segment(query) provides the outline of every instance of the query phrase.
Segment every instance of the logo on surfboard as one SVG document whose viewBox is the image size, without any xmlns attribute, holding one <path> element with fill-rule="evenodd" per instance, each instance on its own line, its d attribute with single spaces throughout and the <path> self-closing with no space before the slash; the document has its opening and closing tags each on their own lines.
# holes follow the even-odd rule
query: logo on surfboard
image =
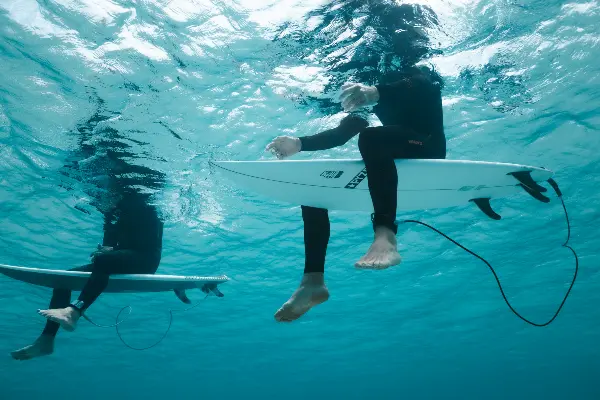
<svg viewBox="0 0 600 400">
<path fill-rule="evenodd" d="M 355 189 L 367 176 L 367 172 L 365 167 L 345 186 L 345 188 L 350 189 Z"/>
<path fill-rule="evenodd" d="M 325 171 L 321 173 L 320 176 L 325 178 L 328 179 L 336 179 L 341 177 L 343 173 L 343 171 Z"/>
<path fill-rule="evenodd" d="M 479 185 L 477 186 L 464 186 L 458 189 L 458 191 L 471 191 L 485 189 L 489 187 L 485 185 Z"/>
</svg>

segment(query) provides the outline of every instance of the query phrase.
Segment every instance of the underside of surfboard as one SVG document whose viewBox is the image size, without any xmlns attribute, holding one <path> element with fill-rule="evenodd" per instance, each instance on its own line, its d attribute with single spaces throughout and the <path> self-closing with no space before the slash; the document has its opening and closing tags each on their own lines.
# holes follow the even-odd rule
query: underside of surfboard
<svg viewBox="0 0 600 400">
<path fill-rule="evenodd" d="M 505 197 L 525 192 L 540 201 L 549 202 L 548 198 L 543 194 L 546 190 L 540 183 L 552 178 L 553 172 L 543 168 L 516 164 L 474 161 L 452 160 L 396 160 L 398 175 L 398 212 L 451 207 L 474 203 L 485 215 L 496 220 L 501 216 L 493 210 L 490 203 L 491 199 Z M 368 176 L 363 160 L 310 160 L 306 161 L 211 161 L 210 165 L 232 181 L 251 191 L 282 202 L 335 210 L 373 212 L 368 186 Z"/>
<path fill-rule="evenodd" d="M 178 298 L 186 304 L 190 303 L 185 292 L 189 289 L 199 289 L 207 294 L 213 294 L 219 297 L 224 297 L 217 286 L 230 280 L 227 276 L 186 276 L 151 274 L 124 274 L 122 275 L 111 275 L 105 292 L 120 293 L 136 293 L 174 291 Z M 45 269 L 6 265 L 0 263 L 0 273 L 11 278 L 34 285 L 57 289 L 63 289 L 77 291 L 81 291 L 91 275 L 90 272 Z"/>
</svg>

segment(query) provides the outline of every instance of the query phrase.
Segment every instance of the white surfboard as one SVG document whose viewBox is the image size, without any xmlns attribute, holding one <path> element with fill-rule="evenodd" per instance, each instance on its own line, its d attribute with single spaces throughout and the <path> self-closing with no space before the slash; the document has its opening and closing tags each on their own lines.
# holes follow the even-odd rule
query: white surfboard
<svg viewBox="0 0 600 400">
<path fill-rule="evenodd" d="M 218 285 L 228 281 L 228 276 L 184 276 L 151 274 L 129 274 L 127 275 L 111 275 L 105 292 L 159 292 L 175 290 L 183 291 L 196 288 L 214 291 Z M 91 274 L 90 272 L 85 272 L 32 268 L 0 264 L 0 273 L 14 279 L 35 285 L 52 288 L 67 289 L 77 291 L 81 291 Z"/>
<path fill-rule="evenodd" d="M 297 161 L 283 160 L 285 161 L 213 161 L 209 163 L 232 181 L 249 190 L 272 199 L 288 203 L 337 210 L 361 211 L 372 212 L 373 208 L 368 188 L 368 179 L 363 160 L 319 160 Z M 515 164 L 475 161 L 443 160 L 396 160 L 398 175 L 398 204 L 397 211 L 407 211 L 467 205 L 472 199 L 504 197 L 524 192 L 518 180 L 513 176 L 507 174 L 522 171 L 528 171 L 535 182 L 542 182 L 552 177 L 553 172 L 542 168 Z"/>
</svg>

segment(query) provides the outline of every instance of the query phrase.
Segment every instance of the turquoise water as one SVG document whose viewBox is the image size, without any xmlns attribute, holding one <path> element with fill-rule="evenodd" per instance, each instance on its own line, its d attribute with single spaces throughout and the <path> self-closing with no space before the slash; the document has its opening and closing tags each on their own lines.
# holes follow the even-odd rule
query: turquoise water
<svg viewBox="0 0 600 400">
<path fill-rule="evenodd" d="M 509 312 L 486 266 L 432 233 L 417 226 L 402 226 L 399 237 L 404 264 L 385 271 L 360 272 L 351 265 L 368 247 L 371 236 L 368 215 L 333 212 L 327 274 L 332 299 L 289 326 L 274 323 L 273 314 L 295 289 L 303 268 L 301 210 L 241 190 L 209 170 L 208 159 L 256 160 L 271 157 L 262 150 L 272 137 L 282 134 L 307 135 L 335 125 L 340 115 L 329 116 L 303 97 L 321 94 L 329 76 L 322 68 L 329 48 L 316 52 L 297 40 L 272 40 L 277 36 L 288 38 L 316 24 L 303 16 L 323 5 L 325 1 L 210 1 L 0 0 L 0 263 L 48 268 L 68 268 L 87 263 L 89 254 L 102 237 L 102 215 L 93 207 L 94 171 L 102 148 L 121 146 L 131 163 L 162 172 L 165 184 L 155 197 L 166 220 L 162 273 L 208 275 L 227 274 L 232 280 L 223 286 L 224 298 L 209 297 L 196 309 L 176 316 L 167 338 L 154 349 L 139 353 L 123 346 L 112 329 L 99 329 L 83 321 L 75 334 L 60 332 L 54 356 L 25 362 L 12 361 L 9 352 L 33 341 L 44 324 L 35 311 L 46 306 L 51 291 L 0 278 L 0 399 L 256 398 L 290 399 L 598 399 L 600 288 L 597 224 L 600 218 L 600 115 L 597 110 L 600 93 L 600 2 L 455 0 L 428 2 L 438 15 L 442 29 L 430 32 L 440 53 L 429 60 L 446 80 L 444 100 L 448 158 L 522 163 L 554 169 L 572 219 L 572 243 L 580 256 L 580 276 L 560 317 L 548 328 L 529 327 Z M 515 307 L 528 317 L 539 322 L 551 317 L 569 284 L 574 266 L 570 252 L 560 247 L 566 233 L 560 202 L 541 204 L 524 194 L 493 203 L 504 220 L 491 222 L 472 206 L 403 215 L 431 223 L 487 258 L 495 266 Z M 171 293 L 152 295 L 105 295 L 89 312 L 98 323 L 110 324 L 121 307 L 131 303 L 134 312 L 120 331 L 132 346 L 146 346 L 158 340 L 168 325 L 168 310 L 182 306 Z M 355 139 L 343 148 L 303 155 L 299 158 L 359 157 Z M 343 36 L 345 27 L 333 25 L 330 36 Z M 344 45 L 361 39 L 345 35 Z M 201 293 L 192 293 L 193 301 L 202 301 Z M 81 169 L 67 167 L 79 159 Z"/>
</svg>

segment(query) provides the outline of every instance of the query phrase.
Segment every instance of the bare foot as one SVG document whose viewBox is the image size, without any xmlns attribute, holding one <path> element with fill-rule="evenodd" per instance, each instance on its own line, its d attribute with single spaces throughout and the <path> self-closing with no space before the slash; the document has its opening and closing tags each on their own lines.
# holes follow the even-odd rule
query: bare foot
<svg viewBox="0 0 600 400">
<path fill-rule="evenodd" d="M 72 307 L 66 307 L 68 308 L 56 309 L 42 310 L 38 310 L 38 313 L 49 320 L 60 324 L 61 327 L 67 331 L 71 332 L 75 330 L 77 322 L 80 317 L 80 312 L 76 309 Z"/>
<path fill-rule="evenodd" d="M 289 300 L 276 312 L 275 319 L 279 322 L 290 322 L 297 319 L 307 312 L 313 307 L 326 301 L 329 299 L 329 293 L 327 287 L 325 286 L 323 273 L 309 273 L 304 275 L 299 287 L 293 294 Z"/>
<path fill-rule="evenodd" d="M 384 269 L 397 264 L 401 263 L 401 258 L 398 252 L 396 236 L 392 230 L 383 226 L 378 226 L 375 230 L 375 238 L 373 243 L 366 254 L 355 264 L 355 267 L 365 269 Z"/>
<path fill-rule="evenodd" d="M 52 354 L 54 349 L 54 337 L 46 335 L 41 335 L 34 343 L 21 349 L 11 352 L 11 356 L 16 360 L 27 360 L 38 357 L 46 356 Z"/>
</svg>

